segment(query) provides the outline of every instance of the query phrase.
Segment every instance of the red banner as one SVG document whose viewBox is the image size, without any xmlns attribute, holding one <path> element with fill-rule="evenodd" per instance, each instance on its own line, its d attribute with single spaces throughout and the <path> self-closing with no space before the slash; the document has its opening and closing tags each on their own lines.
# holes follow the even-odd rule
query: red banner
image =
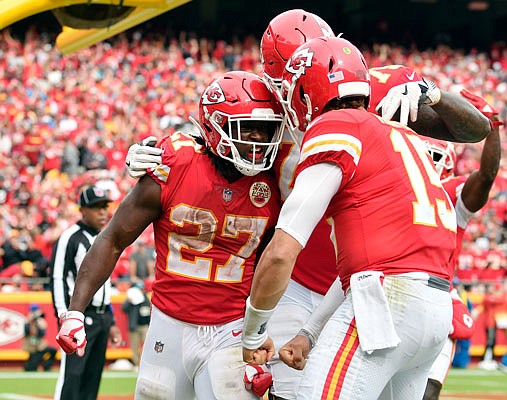
<svg viewBox="0 0 507 400">
<path fill-rule="evenodd" d="M 27 359 L 28 355 L 22 349 L 22 342 L 24 335 L 24 327 L 25 319 L 29 312 L 30 305 L 37 304 L 43 312 L 48 324 L 46 339 L 50 345 L 58 349 L 60 349 L 55 339 L 58 330 L 57 319 L 55 315 L 50 292 L 15 292 L 13 293 L 0 293 L 0 361 L 18 361 Z M 121 309 L 121 305 L 126 298 L 125 294 L 112 296 L 112 301 L 115 319 L 122 333 L 123 338 L 123 342 L 120 347 L 108 347 L 106 355 L 108 359 L 131 358 L 131 351 L 129 346 L 128 327 L 128 321 L 127 316 Z"/>
</svg>

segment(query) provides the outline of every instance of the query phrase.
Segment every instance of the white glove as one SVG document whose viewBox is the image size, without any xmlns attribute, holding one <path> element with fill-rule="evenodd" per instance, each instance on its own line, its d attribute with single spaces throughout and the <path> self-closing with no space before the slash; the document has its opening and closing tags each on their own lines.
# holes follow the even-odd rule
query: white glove
<svg viewBox="0 0 507 400">
<path fill-rule="evenodd" d="M 391 88 L 387 94 L 379 103 L 376 108 L 377 113 L 382 108 L 382 117 L 390 121 L 398 109 L 400 109 L 400 124 L 408 125 L 408 115 L 413 123 L 417 120 L 418 107 L 422 104 L 429 105 L 435 105 L 440 101 L 441 95 L 440 90 L 434 82 L 424 79 L 421 81 L 404 83 Z"/>
<path fill-rule="evenodd" d="M 67 354 L 71 354 L 76 350 L 77 355 L 81 357 L 85 354 L 86 340 L 86 335 L 84 325 L 84 314 L 78 311 L 68 311 L 61 314 L 60 319 L 60 329 L 56 337 L 56 340 L 60 346 Z"/>
<path fill-rule="evenodd" d="M 130 176 L 134 178 L 139 178 L 146 174 L 148 169 L 157 167 L 162 161 L 162 149 L 155 147 L 157 143 L 157 138 L 153 136 L 149 136 L 138 143 L 133 144 L 129 147 L 126 162 L 127 171 Z"/>
</svg>

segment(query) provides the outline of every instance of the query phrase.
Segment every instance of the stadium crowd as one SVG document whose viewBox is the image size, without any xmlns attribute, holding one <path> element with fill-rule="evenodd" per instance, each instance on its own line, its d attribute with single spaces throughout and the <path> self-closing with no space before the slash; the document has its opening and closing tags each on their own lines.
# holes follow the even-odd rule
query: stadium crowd
<svg viewBox="0 0 507 400">
<path fill-rule="evenodd" d="M 126 174 L 124 162 L 129 145 L 151 134 L 159 138 L 175 131 L 193 129 L 184 122 L 197 113 L 198 94 L 214 76 L 225 71 L 238 69 L 260 73 L 259 41 L 252 37 L 230 43 L 201 38 L 185 33 L 169 39 L 161 35 L 144 36 L 136 30 L 65 57 L 53 46 L 54 40 L 47 34 L 40 34 L 33 26 L 21 41 L 6 30 L 0 31 L 0 284 L 2 292 L 44 288 L 47 281 L 24 278 L 46 277 L 52 245 L 60 233 L 79 218 L 77 195 L 84 185 L 93 184 L 108 190 L 112 199 L 111 213 L 135 182 Z M 507 44 L 493 44 L 489 52 L 455 50 L 445 46 L 424 50 L 402 48 L 393 44 L 379 44 L 363 50 L 370 68 L 391 64 L 403 64 L 413 67 L 445 89 L 458 93 L 463 87 L 480 94 L 499 111 L 501 120 L 507 123 Z M 459 260 L 457 278 L 472 285 L 475 290 L 484 292 L 489 283 L 505 284 L 507 272 L 507 160 L 503 157 L 497 179 L 491 192 L 490 201 L 469 224 Z M 478 167 L 482 145 L 478 144 L 456 144 L 458 158 L 456 169 L 458 175 L 467 174 Z M 114 272 L 113 281 L 130 280 L 129 261 L 134 245 L 124 252 Z M 139 240 L 150 247 L 153 243 L 152 232 L 148 229 Z M 507 148 L 504 125 L 501 129 L 504 153 Z"/>
</svg>

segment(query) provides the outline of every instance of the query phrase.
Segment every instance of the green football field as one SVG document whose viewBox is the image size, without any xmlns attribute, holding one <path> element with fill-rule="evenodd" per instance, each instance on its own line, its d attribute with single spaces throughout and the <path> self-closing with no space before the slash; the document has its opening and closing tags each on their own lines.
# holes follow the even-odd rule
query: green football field
<svg viewBox="0 0 507 400">
<path fill-rule="evenodd" d="M 486 371 L 474 368 L 466 369 L 452 369 L 449 374 L 441 397 L 451 399 L 507 399 L 507 374 L 499 371 Z M 0 374 L 0 400 L 34 400 L 42 398 L 47 398 L 53 394 L 57 376 L 57 372 L 27 372 L 2 370 Z M 127 398 L 133 398 L 134 387 L 137 374 L 133 372 L 105 371 L 103 375 L 100 391 L 100 396 L 115 395 L 123 395 Z"/>
<path fill-rule="evenodd" d="M 54 393 L 55 386 L 58 373 L 53 372 L 0 371 L 0 400 L 34 400 L 40 398 L 46 398 Z M 136 372 L 104 371 L 99 392 L 102 395 L 131 395 L 133 396 L 137 374 Z"/>
</svg>

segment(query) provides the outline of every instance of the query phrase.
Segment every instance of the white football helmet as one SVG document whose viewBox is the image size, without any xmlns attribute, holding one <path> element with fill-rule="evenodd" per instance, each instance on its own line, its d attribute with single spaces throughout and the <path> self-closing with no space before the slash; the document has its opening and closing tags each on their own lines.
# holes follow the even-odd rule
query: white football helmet
<svg viewBox="0 0 507 400">
<path fill-rule="evenodd" d="M 428 152 L 432 158 L 438 174 L 441 180 L 445 179 L 451 176 L 453 176 L 457 158 L 455 149 L 452 142 L 426 137 L 423 140 L 426 146 Z"/>
</svg>

